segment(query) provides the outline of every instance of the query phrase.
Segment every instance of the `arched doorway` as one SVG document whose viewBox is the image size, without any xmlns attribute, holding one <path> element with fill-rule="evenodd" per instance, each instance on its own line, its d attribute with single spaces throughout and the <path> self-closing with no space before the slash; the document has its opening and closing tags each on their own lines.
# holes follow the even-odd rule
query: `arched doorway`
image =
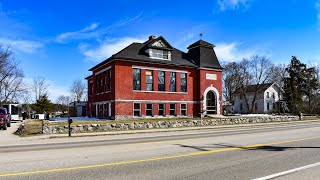
<svg viewBox="0 0 320 180">
<path fill-rule="evenodd" d="M 206 114 L 217 114 L 217 99 L 216 95 L 213 91 L 209 91 L 206 96 L 206 110 L 207 110 Z"/>
</svg>

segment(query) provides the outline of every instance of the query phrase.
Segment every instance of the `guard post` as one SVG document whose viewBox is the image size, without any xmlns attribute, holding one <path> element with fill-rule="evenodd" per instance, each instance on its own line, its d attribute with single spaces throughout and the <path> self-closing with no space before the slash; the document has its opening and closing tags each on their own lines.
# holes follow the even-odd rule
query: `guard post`
<svg viewBox="0 0 320 180">
<path fill-rule="evenodd" d="M 71 137 L 71 133 L 72 129 L 71 130 L 71 125 L 73 122 L 73 121 L 69 116 L 68 121 L 68 125 L 69 133 L 69 137 Z"/>
</svg>

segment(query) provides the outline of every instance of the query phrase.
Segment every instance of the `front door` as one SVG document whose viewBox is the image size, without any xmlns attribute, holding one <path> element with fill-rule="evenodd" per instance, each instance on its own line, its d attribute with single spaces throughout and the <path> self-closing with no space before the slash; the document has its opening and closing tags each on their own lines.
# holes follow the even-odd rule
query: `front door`
<svg viewBox="0 0 320 180">
<path fill-rule="evenodd" d="M 217 105 L 216 100 L 216 96 L 214 92 L 213 91 L 209 91 L 206 96 L 206 104 L 207 114 L 217 114 L 216 103 Z"/>
</svg>

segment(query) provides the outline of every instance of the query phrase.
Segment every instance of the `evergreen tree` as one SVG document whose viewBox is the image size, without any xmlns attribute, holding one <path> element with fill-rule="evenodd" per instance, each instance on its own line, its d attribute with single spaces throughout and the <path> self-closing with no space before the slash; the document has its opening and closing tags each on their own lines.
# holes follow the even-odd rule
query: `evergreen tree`
<svg viewBox="0 0 320 180">
<path fill-rule="evenodd" d="M 284 99 L 287 103 L 288 107 L 292 113 L 297 114 L 303 111 L 303 104 L 304 100 L 308 100 L 309 104 L 309 114 L 310 112 L 310 105 L 311 99 L 314 93 L 319 86 L 316 74 L 316 72 L 315 68 L 307 68 L 306 64 L 302 63 L 294 56 L 293 56 L 289 65 L 286 69 L 286 71 L 288 75 L 284 80 Z"/>
<path fill-rule="evenodd" d="M 41 96 L 37 101 L 36 104 L 33 105 L 33 109 L 38 113 L 51 112 L 52 108 L 52 104 L 50 100 L 49 100 L 47 95 L 45 95 Z"/>
</svg>

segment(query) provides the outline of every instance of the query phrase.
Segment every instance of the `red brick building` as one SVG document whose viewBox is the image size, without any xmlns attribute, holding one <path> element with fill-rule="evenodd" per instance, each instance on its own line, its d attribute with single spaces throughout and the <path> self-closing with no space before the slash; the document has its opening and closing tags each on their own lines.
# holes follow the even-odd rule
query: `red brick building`
<svg viewBox="0 0 320 180">
<path fill-rule="evenodd" d="M 101 118 L 112 119 L 122 119 L 140 117 L 176 117 L 199 116 L 199 113 L 208 114 L 222 114 L 222 69 L 213 48 L 215 46 L 205 41 L 200 40 L 190 45 L 187 53 L 181 51 L 172 47 L 161 35 L 160 37 L 150 36 L 146 42 L 142 43 L 133 43 L 104 61 L 91 68 L 92 75 L 86 78 L 88 82 L 88 115 Z"/>
</svg>

